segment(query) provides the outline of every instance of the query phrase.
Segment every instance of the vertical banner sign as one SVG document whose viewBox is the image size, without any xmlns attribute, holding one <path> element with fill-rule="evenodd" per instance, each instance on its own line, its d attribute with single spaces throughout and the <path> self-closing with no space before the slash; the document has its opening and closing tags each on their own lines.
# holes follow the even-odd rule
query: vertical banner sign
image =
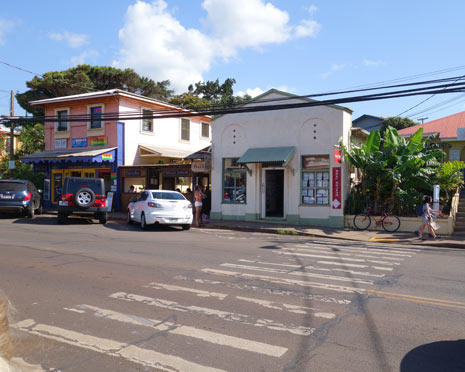
<svg viewBox="0 0 465 372">
<path fill-rule="evenodd" d="M 334 162 L 336 163 L 340 163 L 338 164 L 342 163 L 342 155 L 341 150 L 337 149 L 334 149 Z"/>
<path fill-rule="evenodd" d="M 332 204 L 332 209 L 341 209 L 341 204 L 342 206 L 341 199 L 341 176 L 342 168 L 340 167 L 333 167 L 332 170 L 333 170 L 332 179 L 332 199 L 331 206 Z"/>
</svg>

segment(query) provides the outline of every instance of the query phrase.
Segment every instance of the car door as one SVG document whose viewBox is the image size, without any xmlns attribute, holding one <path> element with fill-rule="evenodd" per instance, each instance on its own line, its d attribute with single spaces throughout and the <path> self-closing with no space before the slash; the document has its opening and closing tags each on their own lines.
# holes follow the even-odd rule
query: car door
<svg viewBox="0 0 465 372">
<path fill-rule="evenodd" d="M 138 222 L 140 222 L 141 217 L 141 213 L 145 210 L 144 209 L 145 202 L 147 198 L 147 193 L 146 191 L 142 191 L 138 196 L 135 203 L 134 204 L 134 220 Z"/>
</svg>

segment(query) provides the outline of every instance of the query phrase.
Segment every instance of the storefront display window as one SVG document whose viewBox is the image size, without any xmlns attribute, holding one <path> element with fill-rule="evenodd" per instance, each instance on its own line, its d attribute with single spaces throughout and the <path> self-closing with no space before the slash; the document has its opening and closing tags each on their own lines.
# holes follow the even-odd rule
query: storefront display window
<svg viewBox="0 0 465 372">
<path fill-rule="evenodd" d="M 238 158 L 224 158 L 223 161 L 223 203 L 235 203 L 246 204 L 247 174 L 245 168 L 241 165 L 237 163 Z"/>
<path fill-rule="evenodd" d="M 301 203 L 305 205 L 329 205 L 329 155 L 314 155 L 310 156 L 302 156 L 301 189 Z"/>
</svg>

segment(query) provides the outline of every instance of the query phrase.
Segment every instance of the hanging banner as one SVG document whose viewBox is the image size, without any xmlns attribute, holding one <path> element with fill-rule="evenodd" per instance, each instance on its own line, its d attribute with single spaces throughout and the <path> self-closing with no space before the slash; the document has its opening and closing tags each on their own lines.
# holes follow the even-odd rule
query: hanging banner
<svg viewBox="0 0 465 372">
<path fill-rule="evenodd" d="M 85 147 L 87 147 L 87 138 L 73 138 L 72 141 L 72 148 Z"/>
<path fill-rule="evenodd" d="M 94 147 L 99 146 L 106 146 L 107 144 L 107 137 L 105 136 L 99 136 L 97 137 L 89 137 L 89 145 Z"/>
<path fill-rule="evenodd" d="M 107 160 L 111 161 L 112 159 L 113 161 L 113 154 L 109 153 L 105 153 L 101 155 L 102 159 L 102 161 Z"/>
<path fill-rule="evenodd" d="M 342 163 L 342 154 L 341 150 L 337 149 L 334 149 L 334 162 L 336 163 L 340 163 L 338 164 Z"/>
<path fill-rule="evenodd" d="M 340 167 L 333 167 L 332 172 L 332 199 L 331 206 L 332 204 L 332 209 L 341 209 L 342 204 L 341 193 L 341 182 L 342 178 L 341 174 L 342 172 L 342 168 Z"/>
</svg>

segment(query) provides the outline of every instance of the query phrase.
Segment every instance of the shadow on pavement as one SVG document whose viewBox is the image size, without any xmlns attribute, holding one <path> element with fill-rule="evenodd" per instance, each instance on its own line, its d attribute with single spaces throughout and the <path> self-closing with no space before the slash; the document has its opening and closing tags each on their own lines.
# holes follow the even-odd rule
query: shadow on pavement
<svg viewBox="0 0 465 372">
<path fill-rule="evenodd" d="M 414 349 L 407 353 L 401 362 L 400 368 L 400 372 L 437 372 L 441 371 L 454 372 L 463 372 L 465 369 L 465 340 L 457 340 L 453 341 L 440 341 L 422 345 Z"/>
<path fill-rule="evenodd" d="M 140 233 L 168 232 L 183 232 L 182 227 L 177 227 L 166 225 L 149 225 L 146 231 L 141 229 L 139 224 L 132 224 L 130 225 L 126 223 L 118 221 L 109 221 L 103 226 L 106 228 L 119 231 L 126 231 Z"/>
</svg>

